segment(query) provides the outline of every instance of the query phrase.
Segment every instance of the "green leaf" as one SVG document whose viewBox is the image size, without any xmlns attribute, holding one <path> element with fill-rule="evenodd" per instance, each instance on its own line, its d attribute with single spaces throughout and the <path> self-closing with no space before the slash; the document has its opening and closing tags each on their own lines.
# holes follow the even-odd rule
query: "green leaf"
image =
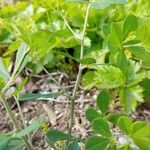
<svg viewBox="0 0 150 150">
<path fill-rule="evenodd" d="M 16 150 L 21 149 L 21 148 L 24 144 L 24 142 L 20 139 L 18 139 L 12 138 L 12 135 L 6 134 L 1 134 L 0 132 L 0 149 L 3 150 Z"/>
<path fill-rule="evenodd" d="M 20 66 L 17 72 L 17 77 L 21 72 L 24 68 L 25 68 L 27 64 L 31 59 L 32 58 L 28 56 L 30 55 L 25 55 L 25 56 L 21 64 L 20 65 Z"/>
<path fill-rule="evenodd" d="M 128 70 L 129 64 L 125 54 L 123 51 L 118 51 L 114 56 L 113 61 L 115 61 L 114 64 L 115 62 L 115 66 L 117 66 L 123 73 L 126 78 L 128 77 Z"/>
<path fill-rule="evenodd" d="M 57 41 L 56 39 L 51 32 L 47 31 L 36 31 L 38 32 L 34 32 L 31 36 L 31 48 L 35 48 L 36 51 L 34 52 L 38 52 L 36 53 L 52 49 L 54 46 L 55 48 L 55 45 Z M 42 50 L 42 51 L 39 50 L 43 49 Z"/>
<path fill-rule="evenodd" d="M 105 116 L 108 111 L 109 104 L 110 100 L 109 94 L 105 91 L 104 91 L 100 92 L 100 93 L 97 97 L 97 105 L 103 114 L 104 114 Z"/>
<path fill-rule="evenodd" d="M 11 139 L 8 145 L 7 146 L 7 150 L 18 150 L 22 149 L 23 145 L 24 147 L 24 141 L 23 143 L 22 139 Z"/>
<path fill-rule="evenodd" d="M 8 50 L 4 53 L 3 57 L 5 57 L 9 56 L 16 51 L 17 51 L 18 47 L 19 49 L 20 41 L 19 40 L 14 42 L 10 45 L 9 46 Z"/>
<path fill-rule="evenodd" d="M 149 25 L 150 27 L 150 21 L 149 20 L 145 22 L 139 29 L 137 33 L 138 37 L 142 42 L 145 46 L 149 47 L 150 45 L 150 30 Z"/>
<path fill-rule="evenodd" d="M 132 150 L 130 146 L 131 145 L 126 145 L 128 144 L 124 145 L 118 148 L 117 150 Z"/>
<path fill-rule="evenodd" d="M 112 23 L 110 27 L 110 33 L 107 38 L 107 44 L 109 49 L 111 53 L 115 53 L 119 51 L 120 51 L 121 47 L 122 37 L 120 24 L 114 23 Z"/>
<path fill-rule="evenodd" d="M 108 145 L 110 142 L 108 139 L 98 136 L 93 136 L 89 138 L 88 138 L 87 142 L 85 146 L 85 150 L 105 150 Z"/>
<path fill-rule="evenodd" d="M 138 27 L 138 18 L 137 17 L 133 15 L 130 15 L 126 17 L 125 22 L 124 20 L 122 35 L 123 33 L 123 39 L 126 39 L 128 36 L 130 32 L 135 31 L 136 31 L 136 30 Z"/>
<path fill-rule="evenodd" d="M 95 72 L 94 71 L 90 71 L 88 72 L 84 75 L 82 83 L 84 88 L 85 87 L 87 89 L 89 89 L 95 86 L 96 82 L 95 84 L 96 81 L 94 80 L 95 74 Z"/>
<path fill-rule="evenodd" d="M 117 123 L 120 117 L 125 116 L 126 116 L 126 115 L 122 113 L 118 113 L 114 114 L 109 113 L 109 114 L 106 118 L 108 121 L 116 125 L 117 125 Z"/>
<path fill-rule="evenodd" d="M 148 138 L 144 138 L 132 137 L 133 140 L 136 145 L 142 150 L 149 150 L 150 149 L 150 145 L 149 142 L 150 144 L 150 139 Z"/>
<path fill-rule="evenodd" d="M 80 59 L 79 62 L 82 64 L 87 65 L 96 63 L 96 60 L 93 58 L 82 58 L 84 59 Z"/>
<path fill-rule="evenodd" d="M 115 4 L 126 4 L 127 2 L 127 0 L 95 0 L 95 1 L 91 3 L 91 8 L 98 9 L 102 9 L 107 8 L 107 7 L 112 5 Z"/>
<path fill-rule="evenodd" d="M 95 86 L 101 89 L 111 89 L 119 87 L 124 85 L 124 77 L 120 69 L 112 66 L 110 65 L 108 66 L 103 66 L 99 69 L 96 71 L 95 72 L 95 76 L 92 80 L 91 78 L 92 82 L 94 79 L 95 85 Z"/>
<path fill-rule="evenodd" d="M 70 138 L 71 138 L 73 137 L 69 135 L 57 130 L 51 130 L 47 132 L 46 135 L 46 140 L 49 141 L 55 141 L 68 140 Z"/>
<path fill-rule="evenodd" d="M 37 120 L 34 121 L 28 126 L 17 133 L 16 134 L 15 133 L 13 137 L 17 138 L 21 138 L 36 130 L 40 127 L 44 119 L 44 115 L 40 116 Z"/>
<path fill-rule="evenodd" d="M 49 93 L 45 94 L 35 93 L 25 93 L 27 94 L 20 95 L 19 100 L 20 101 L 25 101 L 36 100 L 40 100 L 44 98 L 45 100 L 49 100 L 46 98 L 53 98 L 58 96 L 62 94 L 58 93 Z"/>
<path fill-rule="evenodd" d="M 91 124 L 93 120 L 100 117 L 101 115 L 93 108 L 88 108 L 85 113 L 87 120 L 91 122 Z"/>
<path fill-rule="evenodd" d="M 117 68 L 110 65 L 108 66 L 104 65 L 106 66 L 99 67 L 97 71 L 91 71 L 86 73 L 83 78 L 83 86 L 88 89 L 89 89 L 95 86 L 96 87 L 102 89 L 111 89 L 119 87 L 124 85 L 124 77 L 120 69 Z"/>
<path fill-rule="evenodd" d="M 4 134 L 0 134 L 0 149 L 2 150 L 6 150 L 9 142 L 11 138 L 12 137 Z"/>
<path fill-rule="evenodd" d="M 64 0 L 67 2 L 78 2 L 79 3 L 88 2 L 88 0 Z"/>
<path fill-rule="evenodd" d="M 78 144 L 77 140 L 73 140 L 67 147 L 66 150 L 80 150 L 80 148 Z"/>
<path fill-rule="evenodd" d="M 132 135 L 135 137 L 147 137 L 147 139 L 150 135 L 150 124 L 148 124 L 144 122 L 140 121 L 135 121 L 137 122 L 133 123 L 132 128 Z"/>
<path fill-rule="evenodd" d="M 144 64 L 145 65 L 149 67 L 150 67 L 150 58 L 149 60 L 150 56 L 150 52 L 145 49 L 145 48 L 137 46 L 132 46 L 130 47 L 129 48 L 129 49 L 134 56 L 140 60 L 142 60 Z"/>
<path fill-rule="evenodd" d="M 123 116 L 119 118 L 118 123 L 117 123 L 119 127 L 122 131 L 128 135 L 131 133 L 132 123 L 132 121 L 129 117 Z"/>
<path fill-rule="evenodd" d="M 131 87 L 124 88 L 120 91 L 120 95 L 118 96 L 120 96 L 120 100 L 123 107 L 126 113 L 129 114 L 133 111 L 135 111 L 135 109 L 137 105 L 137 101 L 142 102 L 143 102 L 143 89 L 140 87 L 142 86 L 136 85 L 135 86 L 131 86 Z"/>
<path fill-rule="evenodd" d="M 14 73 L 18 72 L 20 67 L 21 66 L 27 52 L 27 50 L 28 48 L 26 43 L 21 43 L 21 44 L 18 50 L 16 55 L 16 59 L 14 69 Z"/>
<path fill-rule="evenodd" d="M 108 138 L 112 136 L 111 133 L 109 125 L 106 120 L 105 120 L 102 118 L 99 118 L 95 119 L 92 123 L 92 127 L 94 131 L 95 131 L 104 137 L 108 137 Z"/>
<path fill-rule="evenodd" d="M 6 69 L 4 64 L 2 58 L 0 58 L 0 77 L 2 77 L 6 82 L 10 77 L 10 76 L 7 70 Z"/>
<path fill-rule="evenodd" d="M 150 79 L 145 79 L 143 82 L 143 90 L 144 88 L 143 93 L 145 98 L 150 99 Z"/>
<path fill-rule="evenodd" d="M 22 82 L 18 84 L 14 92 L 13 91 L 14 96 L 15 94 L 17 98 L 18 97 L 20 93 L 23 88 L 23 86 L 27 83 L 28 79 L 28 77 L 26 77 L 21 81 Z"/>
</svg>

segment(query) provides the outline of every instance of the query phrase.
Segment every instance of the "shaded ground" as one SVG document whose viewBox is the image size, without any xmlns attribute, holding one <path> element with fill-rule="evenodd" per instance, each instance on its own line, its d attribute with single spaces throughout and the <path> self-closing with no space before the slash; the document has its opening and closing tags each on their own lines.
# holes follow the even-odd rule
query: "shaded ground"
<svg viewBox="0 0 150 150">
<path fill-rule="evenodd" d="M 70 103 L 68 99 L 64 96 L 58 96 L 57 98 L 53 99 L 49 99 L 49 101 L 43 100 L 39 101 L 21 102 L 21 106 L 25 122 L 27 125 L 37 118 L 42 114 L 46 112 L 48 114 L 45 118 L 45 122 L 51 127 L 57 129 L 61 131 L 66 131 L 68 126 L 69 114 L 69 105 Z M 89 91 L 85 91 L 81 88 L 78 90 L 75 108 L 75 116 L 76 114 L 75 124 L 73 129 L 73 133 L 78 137 L 82 139 L 86 139 L 87 136 L 91 134 L 90 126 L 88 122 L 85 117 L 85 111 L 88 107 L 92 107 L 95 106 L 95 101 L 96 97 L 99 92 L 95 89 Z M 56 84 L 52 83 L 47 80 L 47 76 L 35 77 L 34 76 L 34 80 L 29 82 L 27 86 L 26 86 L 24 90 L 27 91 L 31 91 L 38 92 L 36 91 L 45 92 L 58 92 L 59 88 Z M 150 119 L 150 105 L 148 104 L 143 104 L 138 107 L 136 112 L 131 115 L 134 120 L 143 120 L 149 123 Z M 10 131 L 14 129 L 7 115 L 6 114 L 5 110 L 1 103 L 0 104 L 0 132 L 5 132 L 5 133 Z M 74 83 L 75 83 L 75 78 L 73 77 L 68 77 L 68 75 L 61 73 L 55 73 L 54 76 L 59 82 L 62 85 L 68 90 L 66 91 L 72 91 Z M 36 148 L 34 149 L 39 150 L 51 150 L 49 149 L 47 144 L 44 140 L 44 136 L 40 130 L 36 133 L 37 134 L 31 135 L 33 144 Z M 10 99 L 11 106 L 13 107 L 14 113 L 18 120 L 20 120 L 19 114 L 14 100 Z M 121 109 L 118 102 L 115 102 L 110 111 L 113 113 L 113 112 L 118 111 Z"/>
</svg>

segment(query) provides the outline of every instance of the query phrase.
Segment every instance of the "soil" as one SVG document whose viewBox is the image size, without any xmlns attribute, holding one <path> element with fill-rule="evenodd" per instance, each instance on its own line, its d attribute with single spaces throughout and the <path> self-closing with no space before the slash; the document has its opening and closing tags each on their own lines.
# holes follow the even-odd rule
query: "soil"
<svg viewBox="0 0 150 150">
<path fill-rule="evenodd" d="M 56 98 L 46 100 L 36 101 L 22 102 L 20 103 L 22 111 L 26 125 L 30 124 L 42 114 L 47 113 L 45 119 L 45 123 L 51 128 L 57 129 L 61 131 L 66 132 L 68 127 L 69 114 L 70 102 L 65 96 L 59 96 Z M 95 102 L 97 95 L 99 92 L 96 88 L 89 91 L 83 90 L 81 86 L 77 93 L 76 103 L 75 108 L 75 124 L 73 128 L 73 134 L 80 139 L 84 140 L 92 133 L 89 122 L 85 119 L 85 110 L 90 107 L 95 107 Z M 50 81 L 49 77 L 45 76 L 33 76 L 31 80 L 27 84 L 22 92 L 40 92 L 44 93 L 49 92 L 57 92 L 61 90 L 58 85 Z M 142 103 L 144 104 L 138 106 L 137 111 L 131 114 L 132 120 L 142 120 L 148 122 L 150 121 L 150 104 L 146 103 Z M 67 91 L 72 92 L 75 81 L 75 77 L 72 76 L 70 77 L 64 73 L 53 73 L 53 76 Z M 44 136 L 41 129 L 37 131 L 37 132 L 31 135 L 32 142 L 36 150 L 51 150 L 48 145 L 45 141 Z M 6 133 L 13 130 L 13 126 L 8 117 L 4 108 L 0 102 L 0 132 Z M 13 109 L 14 114 L 17 118 L 19 123 L 21 121 L 17 107 L 15 101 L 10 96 L 9 102 Z M 119 103 L 115 103 L 111 111 L 112 113 L 116 111 L 120 111 L 121 109 Z M 22 78 L 20 77 L 16 83 L 20 82 Z"/>
</svg>

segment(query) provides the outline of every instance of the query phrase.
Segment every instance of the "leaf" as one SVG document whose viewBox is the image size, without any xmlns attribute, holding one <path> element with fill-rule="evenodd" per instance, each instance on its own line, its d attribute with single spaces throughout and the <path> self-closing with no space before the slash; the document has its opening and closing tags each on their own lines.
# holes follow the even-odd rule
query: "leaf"
<svg viewBox="0 0 150 150">
<path fill-rule="evenodd" d="M 73 140 L 67 147 L 66 150 L 80 150 L 80 148 L 78 144 L 77 140 Z"/>
<path fill-rule="evenodd" d="M 149 60 L 150 56 L 150 52 L 146 50 L 145 49 L 145 48 L 137 46 L 133 46 L 129 47 L 130 52 L 136 57 L 140 60 L 143 61 L 144 65 L 148 66 L 149 68 L 150 64 L 150 58 Z"/>
<path fill-rule="evenodd" d="M 96 87 L 102 89 L 111 89 L 119 87 L 124 85 L 124 77 L 120 69 L 117 68 L 110 65 L 108 66 L 104 65 L 106 66 L 99 67 L 97 71 L 91 71 L 86 73 L 83 78 L 83 86 L 87 89 L 89 89 L 95 86 Z"/>
<path fill-rule="evenodd" d="M 89 2 L 86 0 L 64 0 L 67 2 L 79 2 L 77 3 Z"/>
<path fill-rule="evenodd" d="M 144 138 L 132 137 L 133 140 L 136 145 L 142 150 L 149 150 L 150 149 L 150 145 L 149 142 L 150 144 L 150 139 L 148 138 Z"/>
<path fill-rule="evenodd" d="M 17 150 L 21 149 L 24 145 L 24 141 L 23 143 L 22 139 L 11 139 L 8 145 L 7 146 L 7 150 Z"/>
<path fill-rule="evenodd" d="M 95 74 L 94 79 L 90 79 L 93 81 L 94 80 L 95 85 L 97 88 L 104 89 L 111 89 L 119 87 L 124 85 L 124 77 L 120 69 L 116 67 L 110 65 L 108 66 L 103 66 L 99 69 L 96 72 L 95 70 Z"/>
<path fill-rule="evenodd" d="M 128 65 L 128 72 L 127 70 L 128 74 L 126 78 L 126 83 L 128 87 L 134 86 L 143 81 L 143 80 L 146 76 L 144 71 L 141 70 L 141 64 L 137 62 L 133 61 L 130 61 Z"/>
<path fill-rule="evenodd" d="M 4 64 L 2 58 L 0 58 L 0 77 L 2 77 L 6 82 L 10 77 L 10 76 L 7 70 L 6 69 Z"/>
<path fill-rule="evenodd" d="M 110 130 L 109 123 L 108 125 L 107 121 L 102 118 L 98 118 L 94 120 L 92 124 L 92 127 L 94 131 L 95 131 L 104 137 L 108 137 L 108 138 L 112 136 Z"/>
<path fill-rule="evenodd" d="M 142 42 L 145 46 L 149 47 L 150 45 L 150 30 L 149 25 L 150 27 L 150 22 L 148 19 L 147 22 L 146 20 L 142 26 L 141 26 L 137 32 L 137 35 L 138 37 Z"/>
<path fill-rule="evenodd" d="M 129 73 L 128 72 L 129 64 L 125 54 L 123 51 L 121 51 L 117 52 L 114 56 L 116 58 L 113 58 L 113 61 L 115 61 L 115 66 L 117 66 L 123 73 L 126 78 L 127 78 Z"/>
<path fill-rule="evenodd" d="M 88 72 L 84 75 L 82 83 L 84 88 L 85 87 L 87 89 L 89 89 L 95 86 L 96 82 L 94 79 L 95 75 L 95 72 L 94 71 L 90 71 Z"/>
<path fill-rule="evenodd" d="M 108 139 L 98 136 L 93 136 L 89 138 L 88 139 L 85 146 L 85 150 L 105 150 L 108 145 L 110 142 Z"/>
<path fill-rule="evenodd" d="M 143 82 L 143 87 L 142 85 L 143 89 L 143 93 L 145 98 L 150 99 L 150 79 L 145 79 Z"/>
<path fill-rule="evenodd" d="M 14 42 L 10 45 L 9 46 L 8 50 L 4 53 L 3 57 L 5 57 L 9 56 L 16 51 L 18 50 L 16 49 L 18 49 L 20 45 L 20 41 L 19 40 Z"/>
<path fill-rule="evenodd" d="M 79 62 L 82 64 L 87 65 L 96 63 L 96 60 L 93 58 L 82 58 L 84 59 L 80 59 Z"/>
<path fill-rule="evenodd" d="M 129 117 L 123 116 L 119 118 L 118 123 L 117 123 L 119 127 L 122 131 L 128 135 L 131 133 L 132 121 Z"/>
<path fill-rule="evenodd" d="M 137 105 L 137 101 L 142 102 L 143 102 L 143 88 L 142 90 L 141 86 L 137 85 L 133 86 L 124 88 L 120 91 L 120 95 L 118 96 L 120 96 L 120 100 L 123 107 L 126 113 L 129 114 L 133 111 L 135 111 L 136 105 Z"/>
<path fill-rule="evenodd" d="M 123 33 L 123 39 L 126 39 L 128 36 L 130 32 L 135 31 L 136 31 L 136 30 L 138 27 L 138 18 L 137 17 L 133 15 L 130 15 L 126 17 L 125 22 L 124 20 L 122 35 Z"/>
<path fill-rule="evenodd" d="M 11 138 L 12 137 L 4 134 L 0 134 L 0 146 L 1 150 L 6 150 L 9 142 Z"/>
<path fill-rule="evenodd" d="M 102 93 L 101 91 L 97 98 L 97 105 L 103 114 L 106 115 L 107 111 L 108 113 L 108 108 L 110 100 L 110 98 L 107 92 L 106 91 L 102 91 Z"/>
<path fill-rule="evenodd" d="M 49 93 L 45 94 L 35 93 L 25 93 L 27 94 L 20 95 L 19 100 L 20 101 L 25 101 L 36 100 L 40 100 L 44 98 L 45 100 L 49 100 L 47 98 L 57 97 L 58 96 L 62 94 L 58 93 Z"/>
<path fill-rule="evenodd" d="M 110 122 L 114 124 L 115 125 L 117 125 L 117 123 L 120 117 L 125 116 L 126 116 L 126 115 L 122 113 L 118 113 L 114 114 L 109 113 L 109 115 L 107 115 L 106 119 Z"/>
<path fill-rule="evenodd" d="M 88 108 L 85 113 L 87 120 L 91 122 L 91 124 L 93 120 L 100 117 L 101 115 L 93 108 Z"/>
<path fill-rule="evenodd" d="M 34 121 L 28 126 L 17 133 L 16 134 L 15 133 L 13 137 L 17 138 L 21 138 L 36 130 L 40 127 L 44 119 L 44 115 L 40 116 L 37 120 Z"/>
<path fill-rule="evenodd" d="M 51 130 L 47 132 L 46 135 L 46 140 L 49 141 L 58 141 L 67 140 L 73 137 L 69 135 L 57 130 Z"/>
<path fill-rule="evenodd" d="M 3 150 L 17 150 L 21 148 L 24 144 L 24 142 L 20 139 L 18 139 L 12 138 L 12 136 L 8 134 L 1 134 L 0 132 L 0 149 Z"/>
<path fill-rule="evenodd" d="M 110 33 L 107 38 L 106 41 L 107 39 L 107 44 L 109 49 L 111 53 L 115 53 L 119 51 L 120 51 L 121 47 L 122 37 L 120 24 L 114 23 L 112 23 L 110 27 Z"/>
<path fill-rule="evenodd" d="M 14 96 L 15 94 L 17 98 L 18 97 L 25 84 L 27 83 L 28 79 L 28 77 L 26 77 L 21 81 L 22 82 L 18 84 L 14 92 L 13 91 Z"/>
<path fill-rule="evenodd" d="M 150 124 L 140 121 L 135 121 L 137 122 L 133 123 L 132 128 L 132 136 L 137 137 L 147 137 L 147 139 L 150 135 Z"/>
<path fill-rule="evenodd" d="M 125 145 L 122 146 L 117 149 L 118 150 L 132 150 L 130 146 L 130 145 L 125 144 Z"/>
<path fill-rule="evenodd" d="M 21 44 L 18 50 L 16 55 L 16 59 L 14 68 L 14 72 L 13 73 L 19 72 L 18 71 L 19 69 L 22 64 L 23 61 L 27 52 L 27 50 L 28 48 L 26 43 L 21 43 Z"/>
<path fill-rule="evenodd" d="M 112 5 L 115 4 L 126 4 L 127 2 L 127 0 L 97 0 L 91 3 L 91 8 L 98 9 L 102 9 L 107 8 L 107 7 Z"/>
<path fill-rule="evenodd" d="M 55 48 L 55 45 L 57 41 L 56 39 L 51 32 L 47 31 L 42 30 L 44 31 L 40 31 L 34 32 L 31 36 L 31 48 L 35 48 L 36 51 L 34 52 L 38 52 L 37 53 L 41 51 L 38 51 L 42 49 L 42 51 L 44 51 L 52 49 L 54 46 Z"/>
</svg>

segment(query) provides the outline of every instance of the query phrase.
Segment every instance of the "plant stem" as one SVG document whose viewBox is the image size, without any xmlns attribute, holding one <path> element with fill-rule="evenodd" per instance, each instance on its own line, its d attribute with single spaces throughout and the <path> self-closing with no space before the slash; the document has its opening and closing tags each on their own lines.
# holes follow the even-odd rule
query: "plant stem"
<svg viewBox="0 0 150 150">
<path fill-rule="evenodd" d="M 16 96 L 14 94 L 13 98 L 14 96 L 14 99 L 16 102 L 19 112 L 23 126 L 25 129 L 26 126 L 23 115 L 20 104 Z"/>
<path fill-rule="evenodd" d="M 16 131 L 19 130 L 19 127 L 17 122 L 15 118 L 9 105 L 7 101 L 4 96 L 3 94 L 1 97 L 1 99 L 6 110 L 9 116 L 9 117 L 11 120 Z"/>
<path fill-rule="evenodd" d="M 74 123 L 74 113 L 75 99 L 76 95 L 79 85 L 82 73 L 83 68 L 82 65 L 82 64 L 79 65 L 79 70 L 78 72 L 76 81 L 72 96 L 71 100 L 71 104 L 70 119 L 70 123 L 68 131 L 68 132 L 70 136 L 72 132 L 72 128 Z M 80 41 L 81 45 L 80 54 L 80 59 L 84 58 L 83 57 L 84 51 L 84 43 L 85 33 L 87 25 L 89 15 L 90 9 L 90 3 L 89 3 L 86 10 L 86 14 L 84 24 L 83 30 L 82 32 L 82 36 Z M 69 144 L 69 141 L 68 142 Z"/>
<path fill-rule="evenodd" d="M 6 100 L 4 95 L 3 95 L 0 97 L 3 104 L 11 120 L 16 131 L 19 131 L 20 129 L 20 128 L 14 115 L 7 101 L 8 100 Z M 33 150 L 32 146 L 31 145 L 31 144 L 26 137 L 23 137 L 22 139 L 26 145 L 26 146 L 28 149 L 29 150 Z"/>
</svg>

